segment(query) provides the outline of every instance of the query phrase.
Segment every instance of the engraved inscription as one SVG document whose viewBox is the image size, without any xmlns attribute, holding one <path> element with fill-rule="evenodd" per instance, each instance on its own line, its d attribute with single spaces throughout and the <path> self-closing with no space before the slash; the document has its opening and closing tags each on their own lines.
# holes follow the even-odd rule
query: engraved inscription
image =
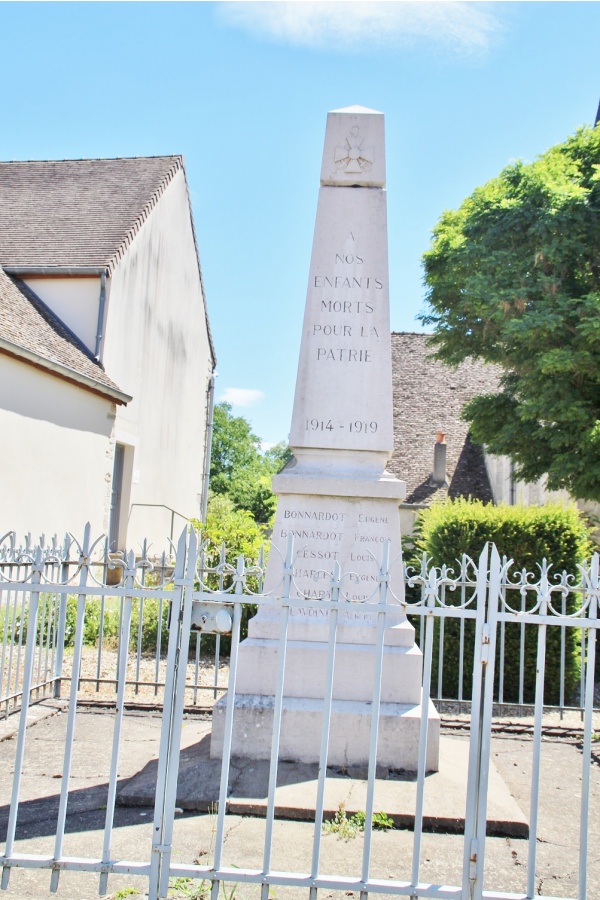
<svg viewBox="0 0 600 900">
<path fill-rule="evenodd" d="M 303 375 L 311 371 L 310 388 L 298 402 L 302 412 L 293 424 L 294 438 L 306 446 L 317 445 L 324 448 L 345 445 L 354 448 L 379 446 L 388 437 L 389 427 L 386 407 L 385 421 L 379 414 L 379 404 L 373 404 L 370 418 L 362 418 L 367 408 L 364 395 L 372 378 L 386 362 L 389 351 L 387 308 L 387 274 L 384 260 L 374 250 L 371 240 L 363 239 L 362 228 L 368 228 L 368 223 L 357 223 L 351 231 L 342 231 L 328 245 L 326 253 L 319 257 L 309 276 L 309 296 L 304 323 L 303 350 Z M 331 392 L 317 392 L 311 385 L 323 382 L 330 382 Z M 332 399 L 339 394 L 345 398 L 340 405 Z M 375 387 L 378 394 L 386 390 L 378 382 Z"/>
<path fill-rule="evenodd" d="M 377 597 L 379 568 L 384 543 L 389 536 L 388 529 L 394 525 L 387 515 L 378 514 L 378 509 L 368 512 L 345 508 L 340 509 L 323 507 L 311 504 L 306 507 L 302 505 L 291 505 L 281 510 L 276 531 L 276 540 L 284 539 L 291 535 L 295 537 L 295 556 L 293 568 L 293 583 L 298 595 L 313 600 L 331 597 L 331 580 L 336 562 L 341 568 L 340 598 L 356 602 L 374 601 Z"/>
<path fill-rule="evenodd" d="M 377 421 L 368 422 L 359 420 L 341 423 L 337 420 L 335 424 L 332 420 L 322 420 L 315 418 L 306 419 L 305 431 L 332 431 L 336 429 L 346 429 L 351 433 L 376 433 L 378 428 Z"/>
<path fill-rule="evenodd" d="M 352 289 L 372 290 L 383 290 L 383 283 L 380 278 L 368 277 L 352 277 L 337 275 L 334 276 L 314 275 L 314 288 Z"/>
</svg>

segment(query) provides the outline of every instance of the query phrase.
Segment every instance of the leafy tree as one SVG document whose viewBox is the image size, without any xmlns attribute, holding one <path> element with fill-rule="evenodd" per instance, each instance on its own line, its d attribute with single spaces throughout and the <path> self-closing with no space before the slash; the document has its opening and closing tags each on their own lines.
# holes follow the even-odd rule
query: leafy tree
<svg viewBox="0 0 600 900">
<path fill-rule="evenodd" d="M 271 479 L 283 466 L 291 456 L 288 445 L 284 441 L 262 454 L 259 439 L 252 431 L 250 424 L 242 417 L 233 417 L 231 404 L 224 402 L 215 405 L 210 477 L 210 486 L 213 493 L 229 497 L 237 509 L 249 511 L 258 523 L 267 524 L 273 516 L 277 501 L 271 489 Z"/>
<path fill-rule="evenodd" d="M 279 473 L 292 458 L 292 453 L 288 443 L 283 441 L 270 448 L 264 453 L 271 472 L 275 474 Z"/>
<path fill-rule="evenodd" d="M 227 550 L 227 559 L 233 566 L 240 555 L 253 562 L 258 559 L 260 550 L 264 543 L 264 533 L 249 511 L 237 508 L 228 496 L 211 493 L 209 497 L 206 524 L 192 518 L 192 524 L 200 531 L 202 540 L 208 539 L 211 548 L 210 565 L 216 564 L 221 546 L 224 542 Z"/>
<path fill-rule="evenodd" d="M 429 310 L 420 317 L 423 323 L 436 328 L 432 339 L 438 358 L 455 365 L 471 355 L 502 366 L 501 389 L 497 395 L 477 397 L 467 405 L 464 415 L 471 424 L 473 437 L 494 453 L 511 456 L 517 477 L 532 482 L 547 473 L 549 489 L 566 488 L 576 497 L 600 501 L 600 127 L 582 129 L 529 164 L 518 162 L 505 168 L 500 175 L 476 190 L 456 211 L 445 211 L 435 229 L 431 249 L 423 256 Z"/>
<path fill-rule="evenodd" d="M 253 472 L 261 469 L 260 438 L 253 433 L 247 419 L 233 416 L 231 403 L 221 402 L 214 407 L 211 465 L 210 469 L 211 489 L 216 493 L 228 493 L 232 479 L 238 477 L 240 472 Z"/>
<path fill-rule="evenodd" d="M 221 546 L 225 545 L 227 564 L 235 567 L 239 556 L 245 557 L 247 565 L 251 565 L 260 561 L 262 548 L 264 552 L 263 562 L 266 562 L 269 548 L 262 529 L 248 510 L 236 508 L 232 499 L 224 494 L 217 494 L 210 492 L 205 524 L 195 519 L 191 520 L 193 526 L 198 529 L 202 542 L 207 541 L 205 559 L 206 565 L 212 568 L 218 566 L 221 560 Z M 213 590 L 228 589 L 232 584 L 232 574 L 226 571 L 221 575 L 214 572 L 205 577 L 207 586 Z M 256 613 L 256 605 L 245 601 L 242 612 L 240 637 L 246 637 L 248 621 Z M 201 642 L 205 652 L 213 653 L 215 645 L 215 637 L 211 635 L 204 635 Z M 220 637 L 220 648 L 223 653 L 230 653 L 230 637 Z M 249 586 L 255 592 L 261 588 L 259 578 L 254 575 L 249 578 Z"/>
</svg>

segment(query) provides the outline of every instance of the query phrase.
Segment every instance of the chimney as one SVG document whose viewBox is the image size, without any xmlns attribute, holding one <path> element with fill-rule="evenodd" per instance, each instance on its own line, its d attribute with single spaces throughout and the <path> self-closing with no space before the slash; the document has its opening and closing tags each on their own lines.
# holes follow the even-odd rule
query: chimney
<svg viewBox="0 0 600 900">
<path fill-rule="evenodd" d="M 433 484 L 441 486 L 447 484 L 446 470 L 447 458 L 447 446 L 445 440 L 445 433 L 439 430 L 436 435 L 436 439 L 434 446 L 433 472 L 430 480 Z"/>
</svg>

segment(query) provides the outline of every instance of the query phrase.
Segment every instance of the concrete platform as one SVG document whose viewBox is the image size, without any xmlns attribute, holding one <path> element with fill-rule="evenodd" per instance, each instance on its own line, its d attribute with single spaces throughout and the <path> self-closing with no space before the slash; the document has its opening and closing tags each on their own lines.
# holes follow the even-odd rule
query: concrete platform
<svg viewBox="0 0 600 900">
<path fill-rule="evenodd" d="M 424 816 L 424 829 L 431 832 L 462 833 L 464 826 L 468 762 L 468 740 L 443 736 L 440 740 L 440 770 L 426 777 Z M 209 811 L 218 800 L 221 760 L 210 758 L 210 734 L 201 741 L 183 750 L 181 756 L 177 798 L 177 806 L 184 810 Z M 318 765 L 279 762 L 275 818 L 303 821 L 314 821 Z M 269 761 L 233 759 L 231 764 L 228 804 L 228 814 L 262 817 L 266 814 Z M 414 826 L 416 779 L 411 775 L 380 768 L 375 791 L 375 810 L 390 815 L 397 827 L 410 828 Z M 527 838 L 528 821 L 492 762 L 489 775 L 488 814 L 488 835 Z M 325 796 L 325 818 L 332 818 L 343 803 L 348 816 L 366 807 L 367 774 L 364 768 L 352 767 L 348 769 L 329 768 Z M 156 783 L 157 761 L 150 762 L 120 790 L 117 802 L 122 806 L 153 806 Z"/>
</svg>

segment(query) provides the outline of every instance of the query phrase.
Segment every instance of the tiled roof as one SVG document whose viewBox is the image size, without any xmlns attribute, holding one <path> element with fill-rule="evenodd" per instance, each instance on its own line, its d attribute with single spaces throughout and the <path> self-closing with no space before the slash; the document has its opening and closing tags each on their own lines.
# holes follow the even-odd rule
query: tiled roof
<svg viewBox="0 0 600 900">
<path fill-rule="evenodd" d="M 142 224 L 175 173 L 184 166 L 181 156 L 158 157 L 45 161 L 22 161 L 0 162 L 0 265 L 6 267 L 107 267 L 112 269 Z"/>
<path fill-rule="evenodd" d="M 410 333 L 392 333 L 392 355 L 395 450 L 387 468 L 407 483 L 407 503 L 428 503 L 435 498 L 469 496 L 486 501 L 492 501 L 492 494 L 485 466 L 482 448 L 470 441 L 467 424 L 461 417 L 461 411 L 467 401 L 480 394 L 497 392 L 499 385 L 499 369 L 476 360 L 468 360 L 454 369 L 432 358 L 427 343 L 427 335 Z M 438 487 L 429 483 L 433 467 L 433 447 L 438 430 L 446 433 L 448 488 Z"/>
<path fill-rule="evenodd" d="M 121 402 L 126 402 L 127 397 L 107 375 L 85 346 L 68 328 L 37 296 L 26 284 L 8 276 L 0 267 L 0 351 L 19 357 L 54 372 L 64 378 L 82 384 L 97 392 L 105 394 Z"/>
</svg>

